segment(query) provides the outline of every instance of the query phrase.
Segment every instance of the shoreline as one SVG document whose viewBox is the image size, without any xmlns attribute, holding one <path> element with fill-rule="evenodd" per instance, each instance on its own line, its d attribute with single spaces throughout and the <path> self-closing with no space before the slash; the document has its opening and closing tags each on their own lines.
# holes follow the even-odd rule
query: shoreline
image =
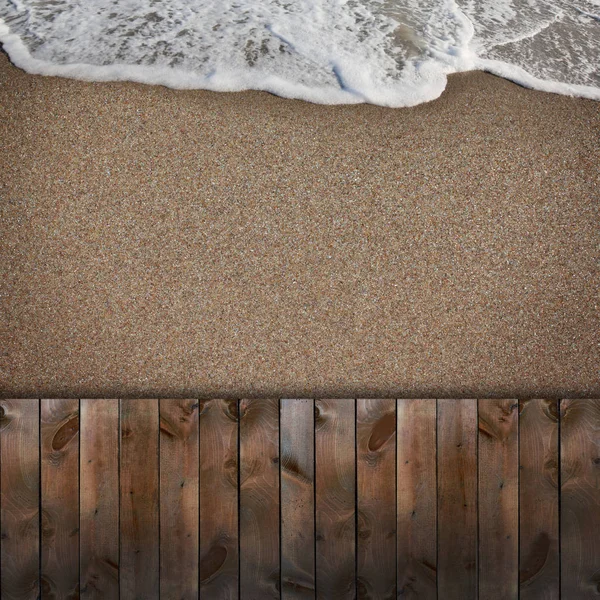
<svg viewBox="0 0 600 600">
<path fill-rule="evenodd" d="M 230 70 L 231 64 L 224 68 L 215 68 L 207 75 L 153 64 L 145 65 L 112 63 L 103 65 L 80 63 L 59 64 L 35 58 L 17 34 L 11 33 L 10 28 L 0 18 L 0 47 L 7 56 L 9 47 L 16 67 L 32 74 L 63 77 L 85 82 L 133 82 L 167 87 L 174 90 L 198 90 L 235 93 L 247 91 L 263 91 L 283 98 L 300 100 L 322 105 L 371 104 L 394 108 L 405 108 L 436 100 L 443 91 L 443 82 L 452 75 L 482 71 L 505 79 L 528 89 L 600 101 L 600 87 L 584 84 L 539 78 L 515 63 L 479 56 L 468 40 L 446 48 L 444 61 L 424 60 L 419 63 L 419 76 L 402 80 L 401 85 L 368 84 L 352 75 L 355 65 L 340 67 L 335 60 L 329 59 L 329 66 L 338 84 L 327 86 L 313 86 L 257 69 Z M 468 24 L 468 28 L 474 36 L 473 24 L 467 16 L 459 11 Z M 403 39 L 402 32 L 411 37 L 400 25 L 396 35 Z"/>
<path fill-rule="evenodd" d="M 220 396 L 341 397 L 577 397 L 598 395 L 598 260 L 600 256 L 599 104 L 595 101 L 531 90 L 482 72 L 453 74 L 441 98 L 409 108 L 390 109 L 369 104 L 319 105 L 254 91 L 230 93 L 183 90 L 126 82 L 88 83 L 64 78 L 28 75 L 0 55 L 1 132 L 4 148 L 0 162 L 2 299 L 4 316 L 0 362 L 0 397 Z"/>
</svg>

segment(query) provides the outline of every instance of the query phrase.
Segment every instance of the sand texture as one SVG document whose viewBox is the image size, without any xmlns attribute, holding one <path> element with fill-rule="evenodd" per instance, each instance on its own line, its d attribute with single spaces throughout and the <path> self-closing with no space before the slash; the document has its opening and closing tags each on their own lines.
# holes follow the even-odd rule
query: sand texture
<svg viewBox="0 0 600 600">
<path fill-rule="evenodd" d="M 257 92 L 230 94 L 174 90 L 131 83 L 92 83 L 29 75 L 12 66 L 3 54 L 0 58 L 0 211 L 1 321 L 0 392 L 2 396 L 122 397 L 147 396 L 238 397 L 477 397 L 592 396 L 600 393 L 599 298 L 600 232 L 600 103 L 532 91 L 484 73 L 455 74 L 440 100 L 406 110 L 370 106 L 320 106 Z"/>
</svg>

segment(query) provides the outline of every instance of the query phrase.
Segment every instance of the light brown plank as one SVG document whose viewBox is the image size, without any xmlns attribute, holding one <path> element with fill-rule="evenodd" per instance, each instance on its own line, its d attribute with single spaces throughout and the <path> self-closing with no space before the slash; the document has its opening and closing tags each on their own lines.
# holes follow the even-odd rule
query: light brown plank
<svg viewBox="0 0 600 600">
<path fill-rule="evenodd" d="M 80 512 L 81 598 L 90 600 L 111 599 L 118 599 L 119 589 L 119 479 L 118 472 L 119 450 L 119 401 L 114 399 L 83 399 L 80 406 L 81 415 L 80 446 Z"/>
<path fill-rule="evenodd" d="M 200 424 L 200 524 L 201 537 L 200 558 L 201 599 L 206 600 L 238 600 L 238 409 L 238 400 L 213 399 L 201 401 Z"/>
<path fill-rule="evenodd" d="M 355 400 L 345 399 L 326 399 L 316 401 L 315 424 L 316 546 L 316 595 L 319 600 L 355 600 L 355 463 L 356 451 L 355 428 Z"/>
<path fill-rule="evenodd" d="M 436 448 L 436 400 L 408 400 L 400 399 L 397 403 L 397 475 L 398 594 L 399 598 L 435 600 L 437 596 L 437 555 Z"/>
<path fill-rule="evenodd" d="M 41 429 L 42 543 L 41 585 L 42 597 L 73 600 L 79 597 L 79 414 L 79 401 L 68 399 L 42 399 L 41 404 Z"/>
<path fill-rule="evenodd" d="M 438 399 L 437 417 L 438 421 L 437 454 L 438 460 L 438 595 L 445 600 L 475 600 L 477 596 L 477 401 L 468 399 L 460 400 Z"/>
<path fill-rule="evenodd" d="M 280 416 L 281 440 L 281 565 L 281 600 L 315 599 L 314 526 L 314 400 L 306 399 L 282 399 Z"/>
<path fill-rule="evenodd" d="M 0 401 L 0 447 L 1 547 L 0 574 L 1 596 L 2 600 L 36 600 L 39 596 L 39 454 L 39 401 L 31 399 Z"/>
<path fill-rule="evenodd" d="M 357 596 L 359 600 L 385 600 L 396 598 L 396 578 L 397 574 L 396 559 L 397 542 L 396 537 L 396 485 L 395 481 L 396 459 L 396 401 L 392 399 L 357 399 L 357 507 L 358 511 L 357 574 Z"/>
<path fill-rule="evenodd" d="M 520 480 L 519 484 L 520 522 L 520 600 L 559 600 L 559 556 L 558 529 L 559 499 L 558 486 L 559 474 L 558 451 L 558 403 L 554 400 L 531 399 L 519 402 L 519 430 Z"/>
<path fill-rule="evenodd" d="M 121 567 L 120 582 L 120 594 L 122 599 L 159 600 L 159 479 L 158 475 L 159 459 L 158 454 L 159 412 L 158 401 L 154 399 L 122 399 L 121 404 L 121 461 L 120 506 Z"/>
<path fill-rule="evenodd" d="M 518 404 L 516 400 L 480 399 L 478 403 L 478 425 L 479 431 L 478 450 L 479 488 L 479 598 L 487 600 L 517 600 L 519 583 L 519 497 Z"/>
<path fill-rule="evenodd" d="M 600 598 L 600 400 L 596 399 L 561 400 L 560 439 L 561 451 L 561 597 L 565 599 L 594 600 Z"/>
<path fill-rule="evenodd" d="M 194 600 L 198 599 L 199 579 L 198 571 L 199 519 L 199 448 L 198 401 L 193 399 L 160 399 L 160 586 L 161 598 L 172 598 L 176 600 Z"/>
<path fill-rule="evenodd" d="M 241 562 L 240 579 L 242 600 L 265 600 L 271 598 L 280 599 L 280 567 L 279 548 L 280 540 L 279 515 L 279 400 L 271 399 L 245 399 L 240 401 L 240 556 Z"/>
</svg>

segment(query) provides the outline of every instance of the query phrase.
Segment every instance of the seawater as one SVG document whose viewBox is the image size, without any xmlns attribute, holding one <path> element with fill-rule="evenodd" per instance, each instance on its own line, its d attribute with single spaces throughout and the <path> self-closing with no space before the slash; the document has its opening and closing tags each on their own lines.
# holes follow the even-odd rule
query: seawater
<svg viewBox="0 0 600 600">
<path fill-rule="evenodd" d="M 327 104 L 370 103 L 393 107 L 409 106 L 436 99 L 444 90 L 448 73 L 483 69 L 531 88 L 600 100 L 600 0 L 0 0 L 0 41 L 14 64 L 30 73 L 61 76 L 91 81 L 128 80 L 183 89 L 204 89 L 217 91 L 264 90 L 286 97 Z"/>
</svg>

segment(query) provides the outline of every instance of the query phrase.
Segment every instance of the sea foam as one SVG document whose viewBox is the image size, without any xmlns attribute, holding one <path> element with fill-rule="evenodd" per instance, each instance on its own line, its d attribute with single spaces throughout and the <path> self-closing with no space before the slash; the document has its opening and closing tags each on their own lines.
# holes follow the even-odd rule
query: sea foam
<svg viewBox="0 0 600 600">
<path fill-rule="evenodd" d="M 579 0 L 577 8 L 562 0 L 411 0 L 391 0 L 0 0 L 0 41 L 14 64 L 30 73 L 61 76 L 91 81 L 128 80 L 183 89 L 204 89 L 218 91 L 264 90 L 286 97 L 326 104 L 369 103 L 392 107 L 411 106 L 437 98 L 445 88 L 447 74 L 481 68 L 532 88 L 600 100 L 600 77 L 598 59 L 600 24 L 595 16 L 600 10 L 600 0 Z"/>
</svg>

